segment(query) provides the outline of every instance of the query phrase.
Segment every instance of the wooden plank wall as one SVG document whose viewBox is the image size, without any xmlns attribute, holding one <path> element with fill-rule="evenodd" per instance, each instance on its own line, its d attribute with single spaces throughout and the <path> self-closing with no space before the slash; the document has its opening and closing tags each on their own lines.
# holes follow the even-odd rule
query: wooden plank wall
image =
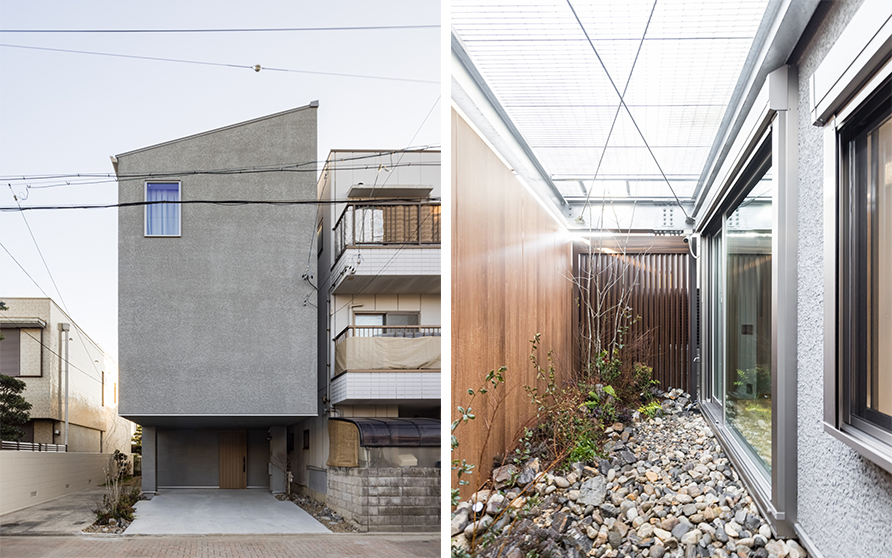
<svg viewBox="0 0 892 558">
<path fill-rule="evenodd" d="M 601 275 L 602 285 L 611 285 L 606 294 L 607 307 L 615 306 L 623 289 L 630 293 L 629 303 L 633 317 L 641 317 L 631 327 L 627 340 L 633 339 L 636 335 L 649 332 L 651 336 L 650 350 L 646 357 L 648 365 L 653 367 L 655 379 L 659 380 L 661 389 L 680 388 L 689 392 L 690 387 L 689 298 L 689 253 L 638 253 L 615 254 L 595 253 L 590 255 L 587 251 L 577 249 L 578 269 L 581 274 L 590 267 L 589 258 L 594 258 L 594 272 Z M 581 304 L 577 315 L 581 324 L 583 319 Z M 580 285 L 586 284 L 584 276 L 580 275 Z M 594 296 L 594 290 L 588 296 Z"/>
<path fill-rule="evenodd" d="M 465 498 L 490 475 L 493 456 L 510 451 L 523 423 L 536 414 L 523 387 L 535 384 L 535 373 L 529 361 L 530 341 L 536 333 L 541 333 L 541 357 L 544 362 L 548 350 L 553 350 L 559 374 L 572 364 L 573 295 L 572 276 L 572 245 L 555 222 L 465 121 L 454 110 L 451 115 L 452 173 L 451 195 L 452 383 L 451 419 L 457 418 L 456 405 L 467 406 L 469 400 L 468 389 L 480 386 L 487 371 L 507 365 L 506 382 L 500 389 L 506 396 L 493 421 L 487 426 L 488 411 L 481 403 L 494 400 L 488 395 L 478 399 L 473 408 L 477 418 L 456 430 L 461 445 L 452 456 L 477 465 L 477 472 L 462 493 Z"/>
</svg>

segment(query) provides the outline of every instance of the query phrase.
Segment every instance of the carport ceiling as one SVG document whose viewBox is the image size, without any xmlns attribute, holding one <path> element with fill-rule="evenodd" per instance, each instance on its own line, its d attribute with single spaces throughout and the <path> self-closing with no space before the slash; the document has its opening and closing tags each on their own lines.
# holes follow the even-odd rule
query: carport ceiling
<svg viewBox="0 0 892 558">
<path fill-rule="evenodd" d="M 541 165 L 567 201 L 591 198 L 673 198 L 667 180 L 679 198 L 691 200 L 770 0 L 613 0 L 593 1 L 572 0 L 530 1 L 452 0 L 452 28 L 476 68 Z M 620 105 L 618 91 L 622 93 L 631 116 Z"/>
</svg>

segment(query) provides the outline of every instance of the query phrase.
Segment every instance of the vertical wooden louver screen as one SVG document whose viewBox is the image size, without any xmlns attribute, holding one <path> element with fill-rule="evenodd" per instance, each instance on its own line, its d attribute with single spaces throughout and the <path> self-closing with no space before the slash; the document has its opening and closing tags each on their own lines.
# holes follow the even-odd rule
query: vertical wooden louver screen
<svg viewBox="0 0 892 558">
<path fill-rule="evenodd" d="M 654 378 L 659 381 L 661 389 L 678 388 L 690 392 L 689 267 L 689 255 L 684 253 L 660 254 L 591 254 L 583 252 L 578 254 L 578 284 L 584 288 L 590 283 L 587 274 L 593 272 L 592 281 L 602 285 L 602 307 L 615 308 L 625 292 L 632 318 L 636 318 L 625 339 L 630 340 L 642 334 L 649 334 L 650 342 L 648 354 L 635 357 L 653 367 Z M 584 332 L 587 328 L 583 305 L 579 304 L 579 330 Z M 579 295 L 595 303 L 597 291 L 593 288 Z M 602 332 L 602 340 L 613 334 L 612 330 Z"/>
</svg>

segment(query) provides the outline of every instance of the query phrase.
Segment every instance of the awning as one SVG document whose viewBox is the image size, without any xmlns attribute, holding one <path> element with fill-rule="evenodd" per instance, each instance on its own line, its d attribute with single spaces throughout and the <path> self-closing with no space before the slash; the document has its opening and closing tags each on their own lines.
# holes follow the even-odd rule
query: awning
<svg viewBox="0 0 892 558">
<path fill-rule="evenodd" d="M 333 418 L 329 420 L 348 422 L 356 425 L 360 435 L 360 446 L 367 447 L 439 447 L 441 442 L 440 420 L 425 418 Z"/>
</svg>

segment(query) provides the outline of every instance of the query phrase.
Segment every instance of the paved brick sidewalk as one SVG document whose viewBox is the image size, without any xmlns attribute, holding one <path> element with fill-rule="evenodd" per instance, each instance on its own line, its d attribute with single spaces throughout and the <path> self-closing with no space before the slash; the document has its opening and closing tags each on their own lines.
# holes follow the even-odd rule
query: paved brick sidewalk
<svg viewBox="0 0 892 558">
<path fill-rule="evenodd" d="M 435 558 L 440 556 L 440 537 L 436 535 L 370 535 L 328 534 L 322 535 L 211 536 L 120 536 L 115 538 L 94 536 L 5 536 L 0 539 L 0 556 L 7 558 L 80 558 L 152 557 L 241 558 L 260 557 L 283 558 Z"/>
</svg>

